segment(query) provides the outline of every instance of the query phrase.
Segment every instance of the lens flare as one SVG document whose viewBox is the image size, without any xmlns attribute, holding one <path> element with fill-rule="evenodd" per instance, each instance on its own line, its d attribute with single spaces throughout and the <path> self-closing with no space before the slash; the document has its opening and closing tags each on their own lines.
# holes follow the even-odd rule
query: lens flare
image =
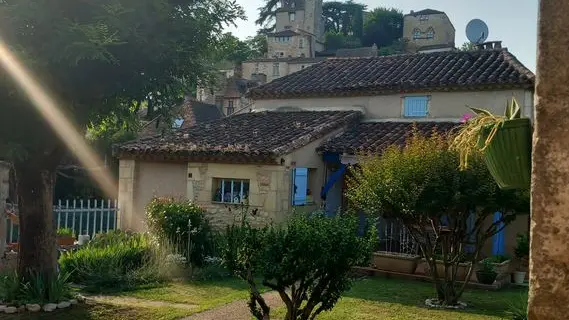
<svg viewBox="0 0 569 320">
<path fill-rule="evenodd" d="M 33 77 L 31 73 L 24 67 L 10 51 L 1 39 L 0 41 L 0 65 L 4 68 L 27 95 L 33 105 L 49 124 L 56 134 L 73 153 L 83 166 L 88 169 L 89 174 L 92 178 L 107 195 L 112 198 L 116 198 L 116 185 L 109 171 L 105 169 L 93 172 L 88 168 L 104 168 L 102 161 L 87 143 L 82 132 L 76 128 L 59 107 L 56 103 Z"/>
</svg>

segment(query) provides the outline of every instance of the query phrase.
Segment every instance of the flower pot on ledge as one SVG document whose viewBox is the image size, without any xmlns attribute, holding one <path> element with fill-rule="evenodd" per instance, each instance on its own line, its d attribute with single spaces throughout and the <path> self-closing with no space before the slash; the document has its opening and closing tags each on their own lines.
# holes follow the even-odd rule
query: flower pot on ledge
<svg viewBox="0 0 569 320">
<path fill-rule="evenodd" d="M 520 118 L 516 119 L 506 120 L 498 129 L 488 146 L 484 150 L 484 160 L 491 174 L 501 189 L 514 189 L 518 188 L 522 189 L 530 187 L 531 175 L 531 127 L 529 118 Z M 482 130 L 480 138 L 480 143 L 486 140 L 492 129 L 493 128 L 489 127 Z"/>
<path fill-rule="evenodd" d="M 57 236 L 57 244 L 60 246 L 73 246 L 75 241 L 75 238 L 72 236 Z"/>
<path fill-rule="evenodd" d="M 383 252 L 373 252 L 372 262 L 376 269 L 400 273 L 413 274 L 415 270 L 420 259 L 420 256 L 416 255 L 412 255 L 399 253 Z"/>
<path fill-rule="evenodd" d="M 469 266 L 470 268 L 470 263 L 459 263 L 457 267 L 456 280 L 460 281 L 464 281 L 468 272 Z M 438 260 L 436 261 L 437 267 L 437 273 L 439 278 L 444 278 L 445 274 L 444 264 L 443 261 Z M 422 262 L 424 266 L 424 275 L 431 275 L 431 271 L 429 265 L 423 257 Z M 472 281 L 476 280 L 475 272 L 472 272 L 470 279 Z"/>
</svg>

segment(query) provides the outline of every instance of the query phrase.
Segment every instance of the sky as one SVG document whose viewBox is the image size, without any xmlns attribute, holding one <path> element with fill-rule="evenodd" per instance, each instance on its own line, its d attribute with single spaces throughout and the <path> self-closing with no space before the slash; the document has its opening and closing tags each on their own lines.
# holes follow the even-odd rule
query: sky
<svg viewBox="0 0 569 320">
<path fill-rule="evenodd" d="M 467 23 L 472 19 L 476 18 L 484 20 L 489 28 L 489 34 L 488 41 L 502 41 L 502 45 L 515 55 L 526 67 L 535 72 L 536 56 L 538 0 L 356 0 L 356 2 L 366 4 L 369 10 L 378 7 L 394 7 L 402 10 L 404 14 L 408 13 L 412 10 L 417 11 L 428 8 L 446 12 L 456 29 L 456 38 L 454 43 L 458 46 L 467 41 L 465 31 Z M 257 8 L 263 6 L 264 0 L 237 0 L 245 9 L 248 21 L 239 20 L 236 27 L 231 26 L 226 30 L 243 39 L 254 35 L 259 27 L 254 24 L 258 14 Z"/>
</svg>

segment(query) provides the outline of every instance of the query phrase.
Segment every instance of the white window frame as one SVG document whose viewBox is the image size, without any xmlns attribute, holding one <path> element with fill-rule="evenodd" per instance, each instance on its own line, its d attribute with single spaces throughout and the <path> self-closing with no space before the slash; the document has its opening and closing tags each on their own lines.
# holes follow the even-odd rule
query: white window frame
<svg viewBox="0 0 569 320">
<path fill-rule="evenodd" d="M 299 48 L 303 48 L 304 46 L 304 40 L 305 39 L 301 38 L 299 40 Z"/>
<path fill-rule="evenodd" d="M 273 63 L 273 76 L 280 76 L 280 66 L 278 62 L 277 63 Z"/>
<path fill-rule="evenodd" d="M 212 202 L 217 203 L 243 203 L 249 200 L 250 196 L 250 180 L 246 179 L 230 178 L 213 178 L 212 183 L 212 198 Z M 217 181 L 221 181 L 221 189 L 220 187 L 221 196 L 219 200 L 216 200 L 217 186 Z M 225 190 L 225 186 L 226 182 L 230 182 L 230 190 Z M 228 191 L 231 197 L 228 202 L 225 196 Z M 245 194 L 245 187 L 246 183 L 248 186 L 248 190 Z"/>
<path fill-rule="evenodd" d="M 414 40 L 421 39 L 422 37 L 422 33 L 420 29 L 419 28 L 415 28 L 414 30 L 413 28 L 413 38 Z"/>
<path fill-rule="evenodd" d="M 226 115 L 230 115 L 234 113 L 235 110 L 234 105 L 234 101 L 232 100 L 228 100 L 228 104 L 226 109 L 227 111 L 226 110 Z M 231 113 L 230 111 L 231 109 Z"/>
<path fill-rule="evenodd" d="M 289 12 L 289 21 L 291 22 L 295 21 L 295 12 Z"/>
</svg>

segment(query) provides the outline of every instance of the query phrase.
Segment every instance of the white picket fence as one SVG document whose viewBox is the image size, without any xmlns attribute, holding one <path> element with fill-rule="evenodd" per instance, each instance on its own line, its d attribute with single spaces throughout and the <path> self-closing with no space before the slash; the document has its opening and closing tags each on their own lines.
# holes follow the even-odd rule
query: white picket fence
<svg viewBox="0 0 569 320">
<path fill-rule="evenodd" d="M 57 204 L 53 208 L 55 222 L 57 228 L 69 228 L 73 230 L 75 235 L 86 234 L 93 236 L 98 233 L 109 232 L 107 231 L 117 229 L 119 209 L 117 200 L 112 200 L 59 200 Z M 19 235 L 19 230 L 17 226 L 13 225 L 10 219 L 7 219 L 7 243 L 17 242 Z M 15 210 L 15 208 L 7 208 L 10 209 Z"/>
</svg>

